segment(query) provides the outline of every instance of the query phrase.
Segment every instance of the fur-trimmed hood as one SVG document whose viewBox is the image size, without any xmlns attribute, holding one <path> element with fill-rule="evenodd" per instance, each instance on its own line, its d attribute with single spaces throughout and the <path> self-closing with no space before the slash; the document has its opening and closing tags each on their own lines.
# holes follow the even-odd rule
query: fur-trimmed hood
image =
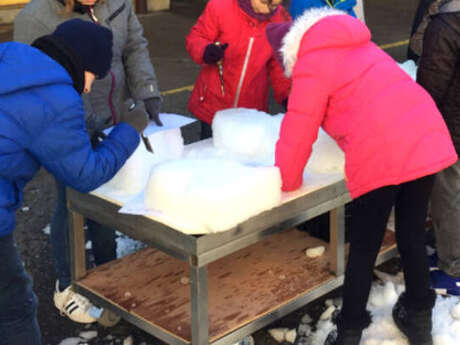
<svg viewBox="0 0 460 345">
<path fill-rule="evenodd" d="M 297 60 L 302 42 L 302 52 L 324 48 L 341 47 L 352 45 L 367 43 L 370 39 L 371 35 L 365 24 L 343 11 L 332 8 L 324 7 L 320 8 L 313 8 L 306 11 L 294 21 L 291 27 L 282 40 L 280 50 L 283 60 L 284 72 L 287 77 L 292 76 L 292 71 Z M 345 20 L 336 21 L 330 17 L 337 16 L 345 17 Z"/>
</svg>

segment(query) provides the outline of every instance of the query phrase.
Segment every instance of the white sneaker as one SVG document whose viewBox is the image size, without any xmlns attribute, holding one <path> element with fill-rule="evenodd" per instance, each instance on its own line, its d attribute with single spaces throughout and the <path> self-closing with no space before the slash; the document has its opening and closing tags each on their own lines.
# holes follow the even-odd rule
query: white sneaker
<svg viewBox="0 0 460 345">
<path fill-rule="evenodd" d="M 61 315 L 65 315 L 75 322 L 82 323 L 93 323 L 97 319 L 90 315 L 89 311 L 94 306 L 87 298 L 71 290 L 71 286 L 67 287 L 64 291 L 59 291 L 59 283 L 57 280 L 54 295 L 54 303 L 57 309 L 60 311 Z"/>
</svg>

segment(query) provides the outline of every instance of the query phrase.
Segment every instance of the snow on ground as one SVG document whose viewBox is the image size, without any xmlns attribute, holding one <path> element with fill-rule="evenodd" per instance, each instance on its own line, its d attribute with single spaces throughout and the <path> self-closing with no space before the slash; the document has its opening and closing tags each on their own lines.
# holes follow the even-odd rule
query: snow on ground
<svg viewBox="0 0 460 345">
<path fill-rule="evenodd" d="M 400 293 L 404 290 L 404 286 L 388 281 L 384 283 L 374 283 L 371 292 L 368 303 L 368 308 L 372 316 L 372 323 L 363 333 L 361 345 L 408 345 L 408 341 L 397 328 L 392 319 L 392 309 L 397 300 Z M 433 328 L 432 332 L 434 341 L 434 345 L 453 345 L 460 344 L 460 305 L 458 297 L 451 296 L 447 297 L 438 296 L 436 302 L 433 312 Z M 305 338 L 305 341 L 301 344 L 310 345 L 322 345 L 330 331 L 335 328 L 329 317 L 327 320 L 320 320 L 316 325 L 315 331 Z"/>
</svg>

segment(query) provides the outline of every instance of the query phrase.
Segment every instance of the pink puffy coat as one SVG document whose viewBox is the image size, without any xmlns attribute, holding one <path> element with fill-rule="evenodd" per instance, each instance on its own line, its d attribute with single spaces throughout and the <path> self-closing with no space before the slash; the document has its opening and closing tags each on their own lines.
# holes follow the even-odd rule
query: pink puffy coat
<svg viewBox="0 0 460 345">
<path fill-rule="evenodd" d="M 290 80 L 285 77 L 281 68 L 277 62 L 265 34 L 265 28 L 270 23 L 282 22 L 290 20 L 290 16 L 283 7 L 279 6 L 275 14 L 268 20 L 260 21 L 250 16 L 239 7 L 238 0 L 210 0 L 197 22 L 186 37 L 186 49 L 194 61 L 202 67 L 188 103 L 189 110 L 198 118 L 210 124 L 216 111 L 227 108 L 236 107 L 252 108 L 267 111 L 268 101 L 269 82 L 271 82 L 275 98 L 279 104 L 289 96 Z M 229 44 L 223 59 L 224 95 L 222 95 L 217 65 L 204 64 L 203 55 L 206 46 L 216 41 Z"/>
<path fill-rule="evenodd" d="M 352 198 L 358 197 L 372 190 L 389 185 L 396 185 L 437 172 L 457 162 L 457 155 L 445 123 L 429 94 L 403 71 L 392 58 L 370 41 L 371 35 L 368 29 L 361 21 L 334 9 L 315 9 L 307 12 L 296 20 L 284 37 L 281 50 L 284 60 L 285 74 L 292 77 L 292 89 L 289 99 L 288 110 L 282 123 L 280 137 L 276 147 L 276 165 L 280 168 L 284 191 L 294 190 L 302 185 L 302 172 L 309 157 L 320 126 L 336 141 L 345 154 L 345 168 L 346 182 Z"/>
</svg>

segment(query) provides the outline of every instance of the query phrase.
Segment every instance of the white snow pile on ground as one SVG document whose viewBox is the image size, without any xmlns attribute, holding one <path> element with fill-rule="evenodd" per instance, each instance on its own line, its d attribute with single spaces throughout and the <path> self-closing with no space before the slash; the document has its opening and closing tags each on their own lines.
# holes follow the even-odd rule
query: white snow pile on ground
<svg viewBox="0 0 460 345">
<path fill-rule="evenodd" d="M 408 345 L 408 341 L 397 328 L 392 319 L 392 309 L 397 300 L 399 295 L 404 289 L 404 285 L 395 285 L 393 282 L 389 281 L 383 284 L 374 282 L 369 299 L 368 306 L 372 316 L 372 323 L 363 333 L 361 341 L 361 345 Z M 433 312 L 433 330 L 432 330 L 434 345 L 455 345 L 460 344 L 460 306 L 458 297 L 444 297 L 438 296 L 436 302 Z M 330 331 L 335 328 L 329 317 L 329 319 L 318 321 L 315 331 L 304 338 L 303 345 L 323 344 Z"/>
</svg>

